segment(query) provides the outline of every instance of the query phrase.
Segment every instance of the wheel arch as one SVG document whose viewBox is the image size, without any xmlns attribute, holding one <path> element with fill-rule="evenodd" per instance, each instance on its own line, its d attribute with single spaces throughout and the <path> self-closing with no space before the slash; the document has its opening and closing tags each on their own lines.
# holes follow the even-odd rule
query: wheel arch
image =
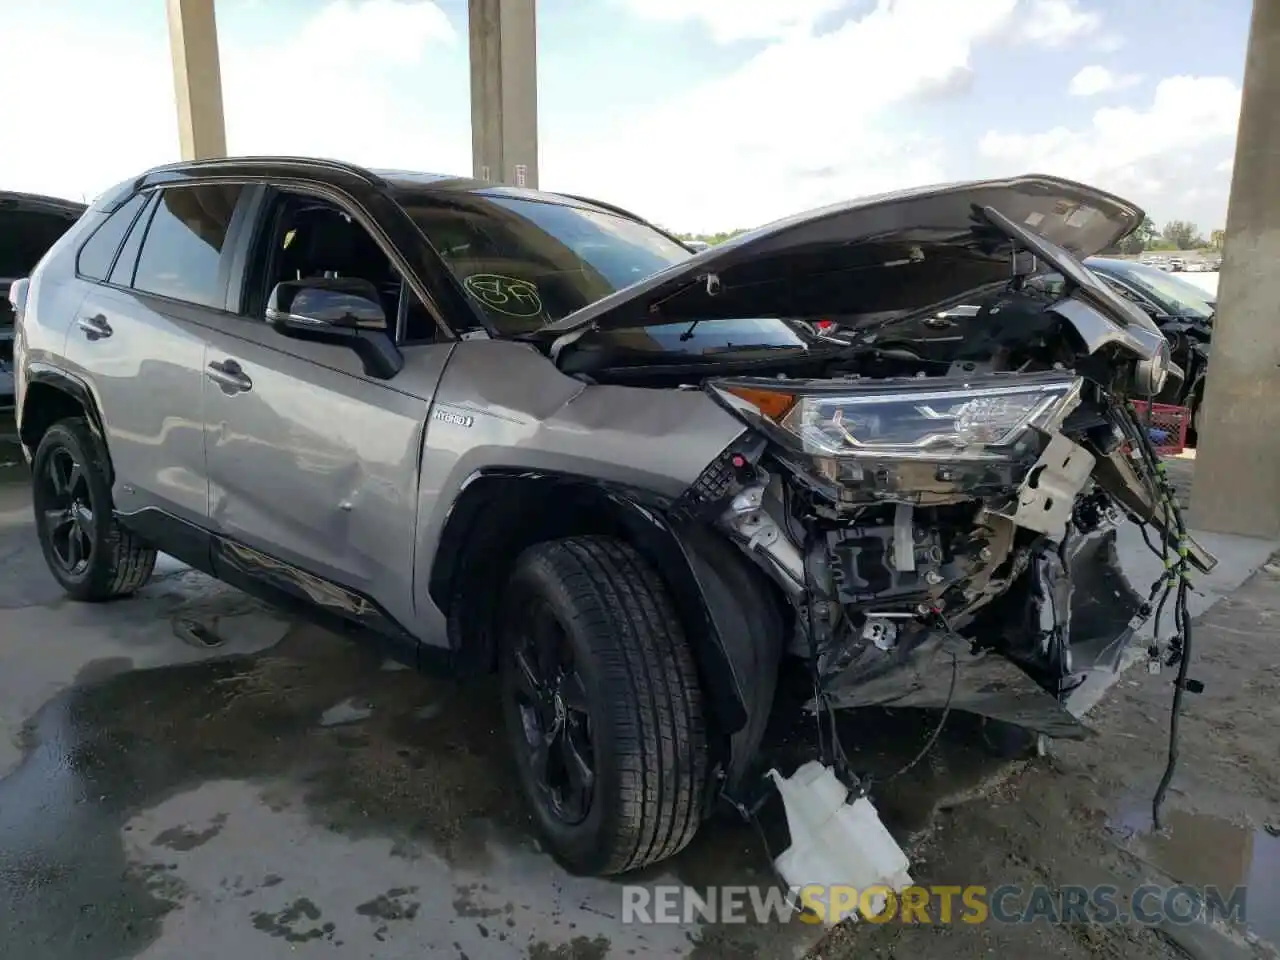
<svg viewBox="0 0 1280 960">
<path fill-rule="evenodd" d="M 708 526 L 682 517 L 667 502 L 653 495 L 574 475 L 501 469 L 480 471 L 467 480 L 451 510 L 435 552 L 427 587 L 432 600 L 447 617 L 450 648 L 463 672 L 488 672 L 495 668 L 497 651 L 492 592 L 504 582 L 521 551 L 536 543 L 583 534 L 612 535 L 628 543 L 651 564 L 669 591 L 693 653 L 711 724 L 710 734 L 721 741 L 720 754 L 730 786 L 736 785 L 756 754 L 773 702 L 789 611 L 778 587 L 734 545 Z"/>
<path fill-rule="evenodd" d="M 21 416 L 18 426 L 19 438 L 29 457 L 33 455 L 45 432 L 55 423 L 68 417 L 83 416 L 100 440 L 105 440 L 104 422 L 96 400 L 90 387 L 84 380 L 61 369 L 41 364 L 31 364 L 26 373 L 26 384 L 22 399 Z"/>
</svg>

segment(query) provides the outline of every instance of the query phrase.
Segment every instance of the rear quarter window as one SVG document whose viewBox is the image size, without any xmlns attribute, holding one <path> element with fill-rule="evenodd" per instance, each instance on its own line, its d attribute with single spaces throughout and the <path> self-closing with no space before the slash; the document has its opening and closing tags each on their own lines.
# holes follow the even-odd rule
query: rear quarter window
<svg viewBox="0 0 1280 960">
<path fill-rule="evenodd" d="M 105 218 L 91 234 L 81 247 L 77 256 L 76 266 L 79 276 L 102 282 L 107 278 L 119 247 L 146 199 L 143 195 L 136 195 Z"/>
</svg>

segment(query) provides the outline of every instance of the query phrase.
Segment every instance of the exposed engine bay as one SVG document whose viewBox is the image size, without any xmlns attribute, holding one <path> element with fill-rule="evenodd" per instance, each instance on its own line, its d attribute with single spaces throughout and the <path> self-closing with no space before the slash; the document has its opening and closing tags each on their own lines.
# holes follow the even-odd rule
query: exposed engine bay
<svg viewBox="0 0 1280 960">
<path fill-rule="evenodd" d="M 1182 560 L 1207 568 L 1213 561 L 1188 542 L 1172 515 L 1154 455 L 1127 402 L 1153 387 L 1148 369 L 1110 348 L 1088 354 L 1070 320 L 1078 300 L 1061 305 L 1020 289 L 1017 280 L 991 296 L 945 364 L 913 353 L 903 344 L 886 349 L 854 341 L 836 349 L 748 365 L 754 376 L 711 378 L 699 384 L 755 428 L 708 469 L 681 507 L 724 531 L 780 586 L 795 614 L 790 650 L 811 666 L 814 711 L 884 705 L 959 709 L 1054 737 L 1079 738 L 1088 732 L 1067 707 L 1068 696 L 1092 669 L 1115 670 L 1136 628 L 1151 615 L 1154 595 L 1138 594 L 1120 569 L 1116 549 L 1117 527 L 1128 518 L 1153 527 Z M 646 378 L 688 377 L 689 372 L 648 368 Z M 1178 653 L 1153 652 L 1152 656 L 1177 663 Z"/>
</svg>

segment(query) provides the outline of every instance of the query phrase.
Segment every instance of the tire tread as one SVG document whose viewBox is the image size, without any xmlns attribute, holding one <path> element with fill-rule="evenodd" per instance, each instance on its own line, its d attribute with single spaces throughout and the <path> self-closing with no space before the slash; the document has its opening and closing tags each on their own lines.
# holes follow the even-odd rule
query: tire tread
<svg viewBox="0 0 1280 960">
<path fill-rule="evenodd" d="M 75 586 L 64 583 L 64 588 L 76 599 L 88 602 L 103 602 L 131 595 L 147 583 L 153 572 L 158 553 L 120 523 L 114 515 L 110 492 L 112 471 L 105 447 L 83 418 L 73 417 L 56 422 L 45 434 L 40 446 L 47 440 L 58 441 L 59 435 L 69 435 L 83 455 L 84 467 L 94 473 L 105 494 L 105 504 L 95 506 L 95 511 L 101 510 L 106 527 L 101 546 L 105 548 L 102 569 Z"/>
<path fill-rule="evenodd" d="M 709 772 L 701 691 L 691 650 L 664 584 L 640 554 L 626 542 L 605 536 L 580 536 L 533 546 L 539 560 L 548 563 L 571 597 L 577 618 L 599 663 L 613 723 L 619 780 L 617 815 L 610 822 L 602 875 L 626 872 L 668 858 L 683 849 L 697 832 Z"/>
</svg>

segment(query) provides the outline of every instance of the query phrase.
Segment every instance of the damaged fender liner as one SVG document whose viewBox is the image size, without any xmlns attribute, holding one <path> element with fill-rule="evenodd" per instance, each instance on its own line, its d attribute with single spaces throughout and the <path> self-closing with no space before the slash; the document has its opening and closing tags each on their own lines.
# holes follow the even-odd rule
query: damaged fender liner
<svg viewBox="0 0 1280 960">
<path fill-rule="evenodd" d="M 1037 685 L 1030 677 L 1010 661 L 992 652 L 971 652 L 971 642 L 955 633 L 924 629 L 902 640 L 882 673 L 871 677 L 852 669 L 836 676 L 826 685 L 825 694 L 831 708 L 885 707 L 944 708 L 949 701 L 951 708 L 1010 723 L 1058 739 L 1083 739 L 1091 734 L 1088 728 L 1068 712 L 1060 701 Z M 811 701 L 807 708 L 813 710 L 817 705 Z"/>
</svg>

